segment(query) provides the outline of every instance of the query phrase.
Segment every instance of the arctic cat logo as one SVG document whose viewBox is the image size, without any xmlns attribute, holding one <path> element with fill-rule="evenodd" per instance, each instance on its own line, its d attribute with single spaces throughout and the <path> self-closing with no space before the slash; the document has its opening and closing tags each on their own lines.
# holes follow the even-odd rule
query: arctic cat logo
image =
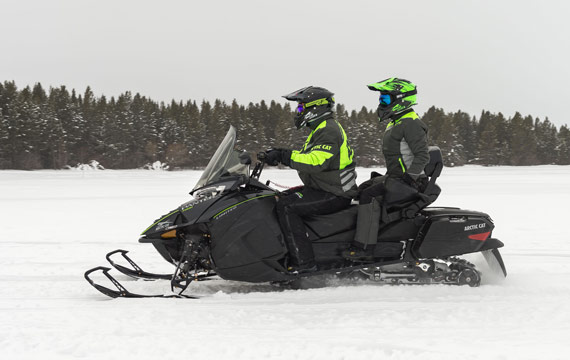
<svg viewBox="0 0 570 360">
<path fill-rule="evenodd" d="M 157 231 L 160 230 L 167 228 L 171 225 L 172 225 L 172 223 L 168 221 L 164 222 L 161 222 L 156 225 L 156 229 Z"/>
<path fill-rule="evenodd" d="M 309 112 L 305 115 L 305 119 L 308 120 L 312 119 L 318 116 L 318 115 L 311 112 Z"/>
<path fill-rule="evenodd" d="M 329 150 L 329 152 L 332 148 L 332 146 L 328 145 L 324 145 L 320 144 L 322 145 L 317 145 L 312 148 L 314 150 L 322 149 L 325 150 Z"/>
<path fill-rule="evenodd" d="M 479 223 L 481 224 L 477 224 L 466 226 L 465 225 L 464 231 L 469 231 L 479 229 L 485 228 L 486 227 L 486 223 Z"/>
</svg>

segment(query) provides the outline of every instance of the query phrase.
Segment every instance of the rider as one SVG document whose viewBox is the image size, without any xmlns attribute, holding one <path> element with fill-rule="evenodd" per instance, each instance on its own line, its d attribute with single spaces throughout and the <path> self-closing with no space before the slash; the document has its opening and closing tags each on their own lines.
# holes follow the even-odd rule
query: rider
<svg viewBox="0 0 570 360">
<path fill-rule="evenodd" d="M 265 162 L 275 167 L 279 162 L 296 170 L 304 185 L 281 194 L 275 207 L 290 255 L 290 271 L 309 272 L 317 270 L 312 245 L 302 218 L 310 215 L 327 214 L 339 211 L 349 206 L 352 198 L 356 195 L 356 176 L 354 155 L 342 126 L 335 120 L 333 111 L 334 103 L 333 93 L 321 87 L 308 86 L 284 96 L 288 100 L 298 102 L 294 122 L 297 129 L 307 125 L 311 131 L 304 145 L 300 150 L 272 149 L 267 152 Z"/>
<path fill-rule="evenodd" d="M 423 191 L 427 183 L 427 178 L 424 172 L 424 168 L 429 161 L 427 134 L 428 129 L 412 108 L 416 103 L 417 86 L 407 80 L 393 77 L 367 86 L 369 90 L 380 91 L 380 101 L 377 112 L 380 122 L 389 119 L 383 138 L 382 150 L 386 162 L 387 172 L 385 176 L 376 177 L 359 186 L 359 203 L 356 234 L 351 248 L 343 253 L 344 257 L 353 260 L 369 260 L 373 259 L 374 248 L 376 244 L 381 214 L 382 200 L 387 191 L 385 184 L 388 177 L 394 178 L 415 189 L 412 194 Z"/>
</svg>

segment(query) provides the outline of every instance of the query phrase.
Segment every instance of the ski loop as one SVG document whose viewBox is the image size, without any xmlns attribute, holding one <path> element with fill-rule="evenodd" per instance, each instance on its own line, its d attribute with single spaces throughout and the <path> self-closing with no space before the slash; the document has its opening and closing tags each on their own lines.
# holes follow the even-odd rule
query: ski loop
<svg viewBox="0 0 570 360">
<path fill-rule="evenodd" d="M 111 265 L 116 269 L 122 273 L 131 277 L 138 279 L 154 280 L 158 279 L 169 280 L 172 278 L 172 274 L 160 274 L 150 273 L 145 271 L 139 266 L 127 255 L 128 251 L 120 249 L 107 253 L 106 258 Z M 115 254 L 120 253 L 125 260 L 131 265 L 133 269 L 130 269 L 114 262 L 110 257 Z"/>
</svg>

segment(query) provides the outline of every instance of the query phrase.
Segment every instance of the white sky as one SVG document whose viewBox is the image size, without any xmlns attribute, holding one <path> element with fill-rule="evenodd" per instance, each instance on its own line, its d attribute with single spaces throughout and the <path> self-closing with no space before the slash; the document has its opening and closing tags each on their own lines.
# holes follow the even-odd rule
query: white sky
<svg viewBox="0 0 570 360">
<path fill-rule="evenodd" d="M 517 111 L 543 119 L 547 116 L 557 126 L 570 123 L 566 108 L 570 92 L 568 85 L 570 78 L 570 1 L 562 0 L 418 0 L 398 1 L 368 0 L 297 0 L 281 1 L 259 0 L 162 1 L 130 0 L 0 0 L 0 81 L 15 80 L 19 88 L 39 82 L 46 87 L 64 85 L 82 92 L 88 84 L 97 95 L 115 96 L 127 90 L 147 96 L 157 101 L 219 99 L 229 102 L 235 98 L 240 103 L 280 100 L 280 96 L 307 85 L 323 86 L 334 92 L 337 100 L 349 109 L 377 108 L 377 94 L 369 91 L 364 85 L 393 76 L 403 77 L 418 84 L 419 113 L 434 105 L 449 112 L 460 109 L 478 117 L 482 109 L 511 116 Z"/>
</svg>

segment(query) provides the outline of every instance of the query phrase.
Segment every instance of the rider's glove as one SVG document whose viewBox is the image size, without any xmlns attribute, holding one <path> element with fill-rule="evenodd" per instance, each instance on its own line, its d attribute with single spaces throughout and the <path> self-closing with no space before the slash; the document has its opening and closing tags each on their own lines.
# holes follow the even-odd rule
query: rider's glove
<svg viewBox="0 0 570 360">
<path fill-rule="evenodd" d="M 270 149 L 266 151 L 266 154 L 264 160 L 265 163 L 271 166 L 277 166 L 281 159 L 281 152 L 283 152 L 279 149 Z"/>
<path fill-rule="evenodd" d="M 283 165 L 288 166 L 290 166 L 291 160 L 291 155 L 292 151 L 288 149 L 281 149 L 281 157 L 280 161 Z"/>
<path fill-rule="evenodd" d="M 270 149 L 266 152 L 266 156 L 264 160 L 267 164 L 271 166 L 275 166 L 281 163 L 287 166 L 291 166 L 290 165 L 291 150 L 285 149 L 281 149 L 278 148 L 274 149 Z"/>
<path fill-rule="evenodd" d="M 419 187 L 415 179 L 407 172 L 406 171 L 403 175 L 402 180 L 407 184 L 417 190 L 419 190 Z"/>
</svg>

